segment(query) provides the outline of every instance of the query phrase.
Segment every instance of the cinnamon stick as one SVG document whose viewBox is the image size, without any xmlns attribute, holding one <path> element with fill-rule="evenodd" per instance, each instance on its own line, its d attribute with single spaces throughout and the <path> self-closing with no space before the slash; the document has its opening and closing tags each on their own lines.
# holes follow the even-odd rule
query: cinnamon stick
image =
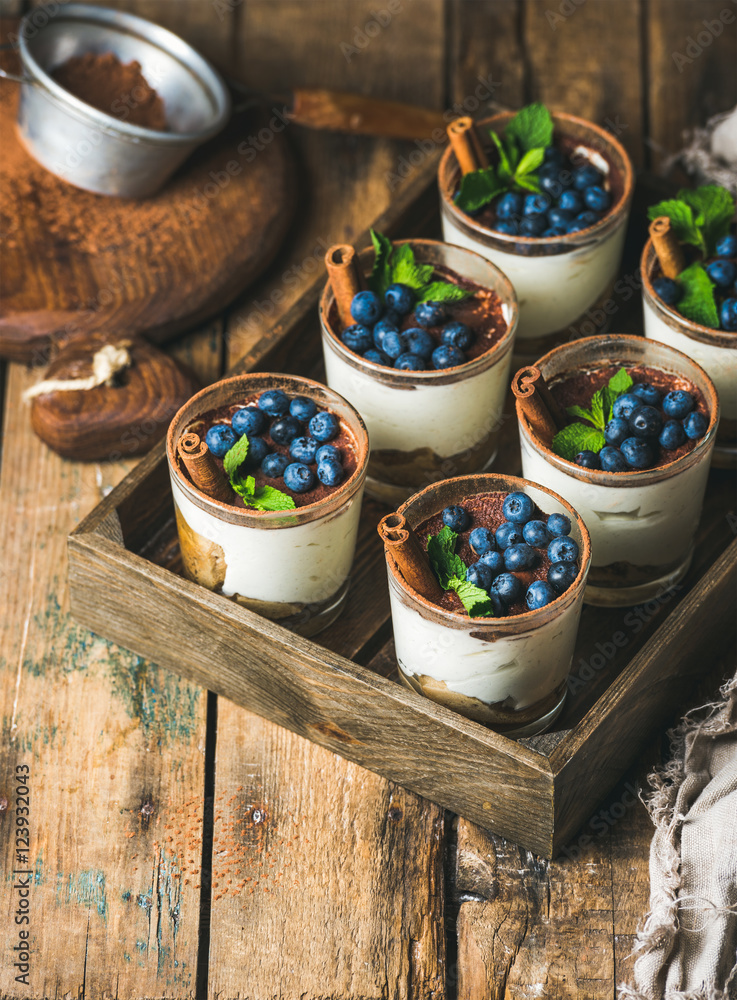
<svg viewBox="0 0 737 1000">
<path fill-rule="evenodd" d="M 539 368 L 532 365 L 519 370 L 512 379 L 511 387 L 518 404 L 528 423 L 533 434 L 545 443 L 549 443 L 558 430 L 562 429 L 568 422 L 564 413 L 553 397 Z"/>
<path fill-rule="evenodd" d="M 673 230 L 670 218 L 666 216 L 661 216 L 650 222 L 649 231 L 659 262 L 661 270 L 665 277 L 675 279 L 684 270 L 686 265 L 683 250 Z"/>
<path fill-rule="evenodd" d="M 480 142 L 472 119 L 466 116 L 456 119 L 447 126 L 447 133 L 463 175 L 488 166 L 488 161 Z"/>
<path fill-rule="evenodd" d="M 350 326 L 355 322 L 350 313 L 350 307 L 354 296 L 361 288 L 362 281 L 358 265 L 358 259 L 355 248 L 349 244 L 339 244 L 330 247 L 325 256 L 325 261 L 330 282 L 336 302 L 342 327 Z"/>
<path fill-rule="evenodd" d="M 178 454 L 196 488 L 212 499 L 231 504 L 233 500 L 233 493 L 223 474 L 217 465 L 205 441 L 200 438 L 195 432 L 187 432 L 180 438 L 177 446 Z"/>
<path fill-rule="evenodd" d="M 438 603 L 443 595 L 443 591 L 434 574 L 428 560 L 427 556 L 414 532 L 409 528 L 403 515 L 396 513 L 387 515 L 379 522 L 378 531 L 385 547 L 385 551 L 390 554 L 404 579 L 412 589 L 432 603 Z"/>
</svg>

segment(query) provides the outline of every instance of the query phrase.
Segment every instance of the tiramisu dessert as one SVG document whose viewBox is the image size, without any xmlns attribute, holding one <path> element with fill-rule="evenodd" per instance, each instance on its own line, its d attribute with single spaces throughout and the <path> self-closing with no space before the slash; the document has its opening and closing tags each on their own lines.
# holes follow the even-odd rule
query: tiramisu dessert
<svg viewBox="0 0 737 1000">
<path fill-rule="evenodd" d="M 228 378 L 198 393 L 177 413 L 169 429 L 167 448 L 178 531 L 185 570 L 189 578 L 305 635 L 313 635 L 337 617 L 347 593 L 359 519 L 368 448 L 366 429 L 359 415 L 344 399 L 317 383 L 289 375 L 251 374 Z"/>
</svg>

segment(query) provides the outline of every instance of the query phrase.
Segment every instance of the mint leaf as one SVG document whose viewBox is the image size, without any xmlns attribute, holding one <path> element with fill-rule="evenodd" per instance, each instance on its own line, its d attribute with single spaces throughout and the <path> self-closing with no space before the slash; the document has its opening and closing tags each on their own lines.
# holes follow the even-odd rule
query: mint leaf
<svg viewBox="0 0 737 1000">
<path fill-rule="evenodd" d="M 592 413 L 588 410 L 576 405 L 567 407 L 567 413 L 572 416 L 576 416 L 591 423 L 596 427 L 599 427 Z"/>
<path fill-rule="evenodd" d="M 450 579 L 465 577 L 466 567 L 463 561 L 455 552 L 458 535 L 445 525 L 436 536 L 428 536 L 427 553 L 432 568 L 441 586 L 446 590 L 450 589 Z"/>
<path fill-rule="evenodd" d="M 234 477 L 247 456 L 249 447 L 249 441 L 245 432 L 234 445 L 228 450 L 223 459 L 224 470 L 231 481 L 231 486 Z"/>
<path fill-rule="evenodd" d="M 471 618 L 493 616 L 493 606 L 488 593 L 474 584 L 458 577 L 452 577 L 448 589 L 453 589 L 457 595 Z"/>
<path fill-rule="evenodd" d="M 610 379 L 607 386 L 603 387 L 602 394 L 603 405 L 606 423 L 612 419 L 612 411 L 613 405 L 617 398 L 627 392 L 633 384 L 633 380 L 624 368 L 620 368 Z"/>
<path fill-rule="evenodd" d="M 490 135 L 497 149 L 499 157 L 498 177 L 507 184 L 511 181 L 514 175 L 514 168 L 506 151 L 505 146 L 496 132 L 491 131 Z"/>
<path fill-rule="evenodd" d="M 681 200 L 669 199 L 649 208 L 648 217 L 651 222 L 661 216 L 667 216 L 671 221 L 673 231 L 680 242 L 687 243 L 696 247 L 705 253 L 705 246 L 703 237 L 696 224 L 693 212 L 690 206 Z"/>
<path fill-rule="evenodd" d="M 471 290 L 464 289 L 456 285 L 447 282 L 435 281 L 422 287 L 418 299 L 419 302 L 433 301 L 442 302 L 451 302 L 460 301 L 474 294 Z"/>
<path fill-rule="evenodd" d="M 531 173 L 539 168 L 544 159 L 544 148 L 535 148 L 527 151 L 522 158 L 516 168 L 515 175 L 515 179 L 519 181 L 519 177 Z"/>
<path fill-rule="evenodd" d="M 526 175 L 515 175 L 515 183 L 517 187 L 536 193 L 540 193 L 541 189 L 538 178 L 532 174 Z"/>
<path fill-rule="evenodd" d="M 294 499 L 287 494 L 271 486 L 265 485 L 258 488 L 251 499 L 251 506 L 260 511 L 274 511 L 295 509 L 296 505 Z"/>
<path fill-rule="evenodd" d="M 494 167 L 490 167 L 468 173 L 462 177 L 460 189 L 456 198 L 456 203 L 463 212 L 474 212 L 491 202 L 495 196 L 506 190 L 506 186 L 497 177 Z"/>
<path fill-rule="evenodd" d="M 511 120 L 505 129 L 505 136 L 515 141 L 523 153 L 536 148 L 544 148 L 551 145 L 553 133 L 553 121 L 547 108 L 541 103 L 533 103 L 521 109 Z"/>
<path fill-rule="evenodd" d="M 598 453 L 606 443 L 604 435 L 601 430 L 590 428 L 578 423 L 574 423 L 564 428 L 555 435 L 552 442 L 552 449 L 559 456 L 569 461 L 574 461 L 577 454 L 585 449 Z"/>
<path fill-rule="evenodd" d="M 241 476 L 237 475 L 231 479 L 231 486 L 236 493 L 243 498 L 246 503 L 252 498 L 255 490 L 255 480 L 253 476 L 249 476 L 244 479 Z"/>
<path fill-rule="evenodd" d="M 370 288 L 383 300 L 384 293 L 391 283 L 391 275 L 389 263 L 393 247 L 389 239 L 371 228 L 370 233 L 375 252 L 375 257 L 371 275 L 368 283 Z"/>
<path fill-rule="evenodd" d="M 592 397 L 590 405 L 590 411 L 592 415 L 592 421 L 597 428 L 603 430 L 605 425 L 604 415 L 603 394 L 602 389 L 596 391 Z"/>
<path fill-rule="evenodd" d="M 735 209 L 734 199 L 728 190 L 718 185 L 706 185 L 694 190 L 684 189 L 678 192 L 678 199 L 684 202 L 692 209 L 696 224 L 703 236 L 707 256 L 712 255 L 715 251 L 717 241 L 723 236 L 728 234 Z"/>
<path fill-rule="evenodd" d="M 410 244 L 405 243 L 395 247 L 390 263 L 391 283 L 401 283 L 418 290 L 431 279 L 434 269 L 433 264 L 421 265 L 416 263 L 414 252 Z"/>
<path fill-rule="evenodd" d="M 678 304 L 678 311 L 689 320 L 717 330 L 719 323 L 719 319 L 714 294 L 714 286 L 702 264 L 695 262 L 677 276 L 683 290 L 683 295 Z"/>
</svg>

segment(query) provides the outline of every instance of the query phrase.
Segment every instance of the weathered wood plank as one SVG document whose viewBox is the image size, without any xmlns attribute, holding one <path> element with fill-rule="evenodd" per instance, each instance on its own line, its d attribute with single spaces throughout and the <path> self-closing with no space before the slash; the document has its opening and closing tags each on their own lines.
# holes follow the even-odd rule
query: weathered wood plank
<svg viewBox="0 0 737 1000">
<path fill-rule="evenodd" d="M 448 91 L 447 107 L 459 114 L 471 114 L 474 118 L 483 117 L 489 101 L 511 108 L 519 108 L 528 101 L 528 58 L 522 34 L 522 20 L 523 4 L 518 0 L 507 0 L 503 4 L 492 0 L 458 0 L 448 5 L 447 35 Z"/>
</svg>

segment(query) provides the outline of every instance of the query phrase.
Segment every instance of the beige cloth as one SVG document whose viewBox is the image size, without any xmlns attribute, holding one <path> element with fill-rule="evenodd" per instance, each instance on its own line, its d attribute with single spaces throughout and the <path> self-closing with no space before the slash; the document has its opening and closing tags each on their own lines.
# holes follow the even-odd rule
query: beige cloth
<svg viewBox="0 0 737 1000">
<path fill-rule="evenodd" d="M 689 713 L 673 735 L 673 759 L 661 770 L 650 776 L 651 791 L 646 802 L 656 828 L 650 851 L 650 912 L 638 937 L 633 986 L 620 986 L 618 1000 L 737 1000 L 737 676 L 721 689 L 722 700 Z"/>
</svg>

